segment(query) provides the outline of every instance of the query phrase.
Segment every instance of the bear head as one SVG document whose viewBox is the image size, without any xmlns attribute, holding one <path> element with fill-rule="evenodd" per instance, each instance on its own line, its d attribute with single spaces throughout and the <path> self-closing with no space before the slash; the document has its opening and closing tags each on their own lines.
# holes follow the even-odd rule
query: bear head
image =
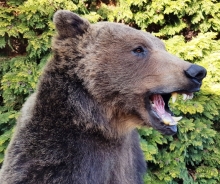
<svg viewBox="0 0 220 184">
<path fill-rule="evenodd" d="M 182 94 L 187 98 L 192 98 L 194 92 L 199 91 L 202 83 L 202 79 L 206 76 L 206 70 L 202 67 L 183 60 L 167 52 L 164 44 L 161 40 L 146 32 L 135 29 L 120 23 L 99 22 L 95 24 L 91 24 L 86 20 L 71 12 L 65 10 L 61 10 L 55 13 L 54 20 L 57 34 L 53 41 L 53 49 L 55 57 L 59 57 L 59 61 L 56 62 L 56 70 L 61 73 L 64 73 L 74 80 L 77 79 L 95 102 L 101 107 L 103 116 L 112 128 L 121 134 L 128 132 L 139 126 L 148 126 L 153 127 L 163 133 L 170 135 L 176 133 L 177 129 L 177 121 L 181 118 L 174 117 L 168 106 L 168 102 L 173 94 L 174 100 L 177 93 Z"/>
</svg>

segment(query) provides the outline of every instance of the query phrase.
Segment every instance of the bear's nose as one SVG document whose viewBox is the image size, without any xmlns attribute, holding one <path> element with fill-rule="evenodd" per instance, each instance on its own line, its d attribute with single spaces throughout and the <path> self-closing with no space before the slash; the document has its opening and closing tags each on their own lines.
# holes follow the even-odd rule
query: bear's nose
<svg viewBox="0 0 220 184">
<path fill-rule="evenodd" d="M 186 71 L 185 69 L 185 74 L 188 78 L 196 80 L 199 82 L 201 82 L 204 77 L 205 77 L 207 73 L 206 69 L 198 65 L 192 64 L 194 65 L 191 65 Z"/>
</svg>

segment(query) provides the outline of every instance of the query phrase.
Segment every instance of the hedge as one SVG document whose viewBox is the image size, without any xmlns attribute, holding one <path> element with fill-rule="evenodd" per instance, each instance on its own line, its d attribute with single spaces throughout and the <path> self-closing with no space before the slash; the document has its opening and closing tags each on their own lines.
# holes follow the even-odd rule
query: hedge
<svg viewBox="0 0 220 184">
<path fill-rule="evenodd" d="M 168 51 L 190 62 L 204 66 L 207 70 L 208 74 L 203 84 L 201 91 L 195 94 L 194 98 L 189 101 L 183 101 L 180 95 L 176 104 L 170 103 L 172 109 L 176 116 L 183 115 L 183 119 L 179 123 L 179 130 L 177 135 L 173 136 L 163 136 L 158 132 L 151 128 L 143 128 L 139 130 L 141 141 L 141 146 L 144 152 L 145 159 L 148 163 L 148 171 L 144 177 L 145 183 L 158 184 L 201 184 L 205 183 L 214 184 L 220 183 L 220 107 L 220 31 L 220 4 L 218 0 L 114 0 L 6 0 L 0 1 L 0 163 L 2 163 L 5 150 L 10 140 L 16 120 L 19 114 L 19 110 L 26 99 L 35 90 L 38 79 L 46 62 L 51 54 L 51 38 L 54 34 L 54 26 L 52 22 L 53 13 L 60 9 L 67 9 L 77 13 L 94 23 L 98 21 L 111 21 L 124 23 L 141 30 L 148 31 L 162 39 L 166 45 Z"/>
</svg>

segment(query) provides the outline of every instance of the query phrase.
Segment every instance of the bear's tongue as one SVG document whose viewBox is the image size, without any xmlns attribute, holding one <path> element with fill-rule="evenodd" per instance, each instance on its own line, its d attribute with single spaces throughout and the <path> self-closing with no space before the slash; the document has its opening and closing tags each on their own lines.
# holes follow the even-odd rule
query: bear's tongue
<svg viewBox="0 0 220 184">
<path fill-rule="evenodd" d="M 165 103 L 161 95 L 156 94 L 154 95 L 153 95 L 151 99 L 153 103 L 152 105 L 154 109 L 166 125 L 176 125 L 179 120 L 183 118 L 181 117 L 175 117 L 171 116 L 171 114 L 165 111 L 165 107 L 164 109 Z"/>
</svg>

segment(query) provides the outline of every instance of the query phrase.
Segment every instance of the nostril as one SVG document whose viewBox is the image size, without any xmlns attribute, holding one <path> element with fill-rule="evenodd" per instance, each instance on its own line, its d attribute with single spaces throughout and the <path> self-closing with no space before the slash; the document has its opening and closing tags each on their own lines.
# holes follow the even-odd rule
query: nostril
<svg viewBox="0 0 220 184">
<path fill-rule="evenodd" d="M 201 80 L 206 76 L 206 72 L 202 71 L 200 71 L 195 77 L 196 79 L 200 79 Z"/>
<path fill-rule="evenodd" d="M 202 80 L 206 75 L 207 72 L 206 69 L 198 65 L 193 64 L 193 65 L 190 66 L 185 72 L 185 73 L 188 78 L 196 79 L 198 81 L 202 81 Z"/>
</svg>

